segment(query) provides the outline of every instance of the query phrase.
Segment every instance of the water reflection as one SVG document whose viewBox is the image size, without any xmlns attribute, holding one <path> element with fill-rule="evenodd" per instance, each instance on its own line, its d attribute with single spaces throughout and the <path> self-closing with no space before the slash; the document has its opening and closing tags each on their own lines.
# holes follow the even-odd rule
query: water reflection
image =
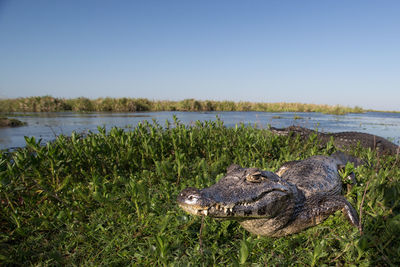
<svg viewBox="0 0 400 267">
<path fill-rule="evenodd" d="M 298 125 L 313 129 L 317 128 L 321 131 L 331 132 L 350 131 L 357 131 L 369 133 L 385 137 L 398 144 L 400 143 L 400 114 L 396 113 L 381 113 L 373 112 L 361 114 L 334 115 L 315 113 L 277 113 L 255 112 L 157 112 L 135 113 L 104 113 L 106 112 L 88 113 L 59 112 L 61 113 L 25 113 L 7 117 L 16 118 L 26 123 L 29 125 L 15 128 L 0 128 L 0 149 L 9 148 L 20 147 L 25 145 L 24 136 L 32 136 L 45 142 L 53 140 L 56 136 L 61 134 L 70 135 L 73 131 L 80 132 L 97 132 L 97 126 L 105 126 L 107 130 L 114 126 L 125 128 L 130 128 L 127 126 L 136 126 L 138 123 L 146 120 L 150 122 L 154 119 L 163 126 L 167 120 L 172 121 L 175 114 L 183 124 L 192 124 L 197 121 L 215 120 L 217 115 L 227 127 L 232 127 L 240 123 L 255 125 L 261 128 L 266 128 L 270 125 L 276 127 L 286 127 L 292 125 Z"/>
</svg>

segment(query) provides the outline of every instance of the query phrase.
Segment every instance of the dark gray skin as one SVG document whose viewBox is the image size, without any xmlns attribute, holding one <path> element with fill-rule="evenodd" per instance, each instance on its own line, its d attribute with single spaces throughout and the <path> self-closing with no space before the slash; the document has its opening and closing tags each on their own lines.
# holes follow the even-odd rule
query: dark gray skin
<svg viewBox="0 0 400 267">
<path fill-rule="evenodd" d="M 341 149 L 353 148 L 360 144 L 360 146 L 374 150 L 381 154 L 388 155 L 396 155 L 399 150 L 399 146 L 393 143 L 382 137 L 370 134 L 358 132 L 349 132 L 329 133 L 325 133 L 319 132 L 298 126 L 292 126 L 285 128 L 278 128 L 270 127 L 270 131 L 274 134 L 288 136 L 299 136 L 303 139 L 308 139 L 311 135 L 316 134 L 318 139 L 321 143 L 321 145 L 326 145 L 332 138 L 335 146 Z"/>
<path fill-rule="evenodd" d="M 279 237 L 299 232 L 306 228 L 319 224 L 336 211 L 341 210 L 352 225 L 359 227 L 359 223 L 357 213 L 351 205 L 341 194 L 342 184 L 337 170 L 351 160 L 356 166 L 360 162 L 340 152 L 330 156 L 314 156 L 304 160 L 285 163 L 277 173 L 260 170 L 256 168 L 242 168 L 237 165 L 232 165 L 228 168 L 226 176 L 210 187 L 199 190 L 195 188 L 186 188 L 178 195 L 177 202 L 181 208 L 194 215 L 204 215 L 215 218 L 237 220 L 247 230 L 257 235 Z"/>
</svg>

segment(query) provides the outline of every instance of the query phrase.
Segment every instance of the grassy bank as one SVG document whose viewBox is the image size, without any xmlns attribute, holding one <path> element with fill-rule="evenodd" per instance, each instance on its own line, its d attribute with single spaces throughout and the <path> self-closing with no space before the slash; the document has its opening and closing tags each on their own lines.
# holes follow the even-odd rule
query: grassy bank
<svg viewBox="0 0 400 267">
<path fill-rule="evenodd" d="M 315 154 L 328 154 L 335 151 L 331 144 L 321 148 L 311 140 L 305 143 L 280 136 L 272 136 L 266 131 L 251 127 L 225 128 L 220 121 L 185 126 L 177 122 L 165 128 L 157 125 L 141 124 L 129 132 L 116 128 L 107 133 L 103 128 L 98 134 L 90 134 L 84 138 L 76 134 L 69 137 L 60 136 L 56 141 L 42 146 L 32 138 L 27 138 L 27 147 L 13 153 L 3 152 L 0 159 L 0 265 L 12 264 L 29 265 L 125 265 L 132 264 L 145 266 L 166 265 L 172 263 L 176 265 L 236 265 L 253 263 L 257 266 L 272 265 L 363 265 L 380 266 L 400 264 L 400 205 L 399 201 L 400 183 L 400 170 L 394 157 L 377 158 L 373 152 L 360 149 L 352 153 L 371 163 L 375 167 L 361 166 L 355 170 L 358 184 L 345 193 L 347 199 L 359 210 L 362 204 L 363 235 L 350 225 L 339 211 L 327 219 L 324 223 L 295 235 L 280 238 L 258 237 L 247 232 L 235 221 L 221 221 L 205 218 L 202 232 L 200 237 L 201 218 L 190 216 L 178 208 L 175 200 L 179 191 L 188 186 L 203 187 L 211 185 L 225 173 L 226 167 L 235 162 L 244 166 L 275 170 L 285 161 L 305 158 Z"/>
<path fill-rule="evenodd" d="M 363 108 L 357 107 L 352 108 L 337 105 L 337 106 L 322 105 L 295 103 L 263 103 L 243 102 L 221 101 L 201 101 L 192 99 L 188 99 L 180 101 L 151 101 L 147 99 L 137 98 L 106 98 L 90 99 L 81 97 L 73 99 L 56 98 L 49 96 L 33 97 L 9 99 L 0 99 L 0 112 L 43 112 L 76 111 L 80 112 L 95 111 L 120 112 L 155 111 L 253 111 L 276 112 L 317 112 L 333 114 L 360 113 L 364 112 Z"/>
</svg>

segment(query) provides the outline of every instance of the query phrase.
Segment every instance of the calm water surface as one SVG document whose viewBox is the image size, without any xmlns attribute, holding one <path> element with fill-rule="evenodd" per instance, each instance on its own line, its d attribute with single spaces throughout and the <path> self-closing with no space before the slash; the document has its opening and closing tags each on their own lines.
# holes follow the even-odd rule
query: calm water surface
<svg viewBox="0 0 400 267">
<path fill-rule="evenodd" d="M 97 132 L 97 126 L 104 126 L 108 129 L 114 126 L 128 128 L 137 125 L 138 123 L 146 120 L 150 122 L 154 119 L 163 126 L 168 119 L 172 123 L 174 114 L 183 124 L 191 124 L 198 120 L 202 121 L 211 120 L 215 120 L 217 115 L 223 121 L 226 126 L 231 127 L 241 123 L 255 125 L 261 128 L 268 128 L 268 124 L 275 127 L 286 127 L 292 125 L 297 125 L 313 129 L 317 128 L 321 131 L 331 132 L 350 131 L 356 131 L 374 134 L 387 138 L 397 144 L 400 144 L 400 114 L 396 113 L 381 113 L 371 112 L 362 114 L 332 115 L 316 113 L 277 113 L 255 112 L 156 112 L 134 113 L 82 113 L 64 112 L 60 113 L 29 113 L 7 117 L 15 118 L 27 123 L 27 126 L 12 128 L 0 128 L 0 149 L 22 147 L 25 145 L 24 136 L 33 136 L 38 139 L 42 139 L 43 143 L 54 140 L 56 136 L 61 134 L 69 135 L 74 131 L 81 133 L 90 131 Z"/>
</svg>

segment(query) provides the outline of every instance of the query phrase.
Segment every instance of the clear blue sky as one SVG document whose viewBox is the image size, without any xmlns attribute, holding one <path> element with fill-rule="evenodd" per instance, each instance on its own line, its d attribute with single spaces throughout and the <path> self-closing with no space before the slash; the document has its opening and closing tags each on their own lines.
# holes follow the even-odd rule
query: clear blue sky
<svg viewBox="0 0 400 267">
<path fill-rule="evenodd" d="M 276 0 L 272 1 L 172 0 L 114 1 L 0 0 L 0 97 L 17 97 L 47 95 L 58 97 L 143 97 L 151 99 L 181 100 L 187 98 L 222 100 L 272 102 L 297 102 L 321 104 L 337 104 L 384 110 L 400 110 L 400 1 L 329 1 L 292 1 Z"/>
</svg>

